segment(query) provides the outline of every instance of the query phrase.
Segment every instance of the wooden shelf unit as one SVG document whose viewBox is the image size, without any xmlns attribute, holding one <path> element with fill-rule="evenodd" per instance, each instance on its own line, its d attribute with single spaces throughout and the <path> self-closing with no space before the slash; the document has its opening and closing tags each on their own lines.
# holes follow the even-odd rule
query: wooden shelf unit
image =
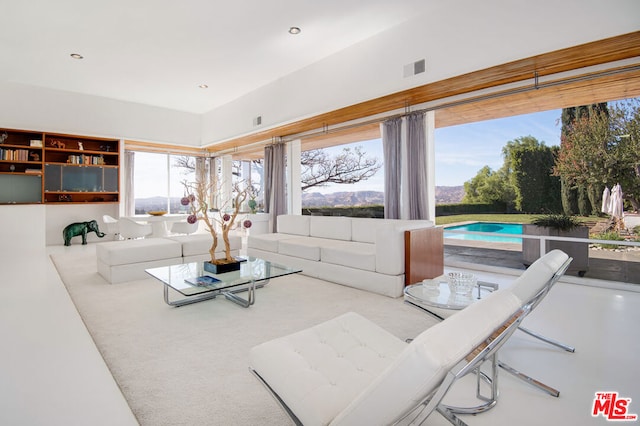
<svg viewBox="0 0 640 426">
<path fill-rule="evenodd" d="M 119 202 L 119 141 L 111 139 L 91 138 L 70 135 L 52 134 L 46 134 L 44 148 L 44 187 L 43 198 L 45 203 L 96 203 Z"/>
<path fill-rule="evenodd" d="M 41 203 L 43 190 L 43 145 L 44 133 L 36 132 L 7 129 L 0 129 L 0 204 L 18 204 Z"/>
<path fill-rule="evenodd" d="M 11 129 L 0 129 L 0 204 L 69 203 L 119 203 L 119 140 Z"/>
</svg>

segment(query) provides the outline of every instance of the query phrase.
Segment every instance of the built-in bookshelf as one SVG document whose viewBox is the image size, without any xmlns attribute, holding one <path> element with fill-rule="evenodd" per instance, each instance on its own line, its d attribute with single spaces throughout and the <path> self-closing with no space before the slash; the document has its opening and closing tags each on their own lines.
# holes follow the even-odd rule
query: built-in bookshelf
<svg viewBox="0 0 640 426">
<path fill-rule="evenodd" d="M 0 204 L 49 203 L 106 203 L 119 201 L 119 140 L 19 130 L 0 129 Z"/>
<path fill-rule="evenodd" d="M 119 201 L 119 140 L 81 137 L 69 135 L 46 134 L 44 140 L 44 203 L 82 203 L 93 202 L 98 203 Z"/>
<path fill-rule="evenodd" d="M 42 203 L 43 189 L 43 145 L 44 133 L 5 129 L 0 129 L 0 204 Z"/>
</svg>

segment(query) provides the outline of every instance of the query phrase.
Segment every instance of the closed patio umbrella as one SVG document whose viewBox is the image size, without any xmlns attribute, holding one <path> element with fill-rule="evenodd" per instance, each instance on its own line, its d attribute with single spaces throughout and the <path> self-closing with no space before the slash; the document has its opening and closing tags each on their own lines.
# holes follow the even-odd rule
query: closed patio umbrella
<svg viewBox="0 0 640 426">
<path fill-rule="evenodd" d="M 602 203 L 601 212 L 609 214 L 611 208 L 610 199 L 610 191 L 608 187 L 609 186 L 606 186 L 603 193 L 602 199 Z"/>
<path fill-rule="evenodd" d="M 622 190 L 620 184 L 616 184 L 613 188 L 611 192 L 611 203 L 610 216 L 614 219 L 616 223 L 622 223 L 623 213 L 623 203 Z"/>
</svg>

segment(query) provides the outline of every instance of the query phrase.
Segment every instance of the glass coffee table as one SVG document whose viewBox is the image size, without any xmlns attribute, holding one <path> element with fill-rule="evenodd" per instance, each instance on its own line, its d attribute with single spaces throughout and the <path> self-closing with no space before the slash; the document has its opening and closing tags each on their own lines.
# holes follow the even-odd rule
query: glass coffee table
<svg viewBox="0 0 640 426">
<path fill-rule="evenodd" d="M 485 296 L 489 293 L 498 289 L 498 284 L 491 283 L 482 281 L 478 281 L 470 294 L 463 295 L 452 293 L 450 290 L 445 276 L 441 276 L 433 279 L 433 286 L 429 287 L 425 286 L 421 283 L 410 285 L 405 287 L 404 292 L 405 303 L 409 304 L 430 314 L 441 320 L 466 307 Z"/>
<path fill-rule="evenodd" d="M 255 303 L 255 289 L 262 287 L 268 283 L 270 279 L 301 272 L 301 269 L 276 264 L 263 259 L 249 257 L 241 263 L 241 270 L 218 274 L 214 274 L 204 271 L 203 262 L 193 262 L 146 269 L 147 273 L 160 281 L 164 284 L 164 302 L 171 306 L 181 306 L 215 298 L 219 295 L 224 295 L 225 298 L 246 308 Z M 170 300 L 169 293 L 169 288 L 185 297 L 177 300 Z M 247 298 L 241 298 L 237 293 L 247 291 Z M 206 280 L 213 281 L 201 283 Z"/>
</svg>

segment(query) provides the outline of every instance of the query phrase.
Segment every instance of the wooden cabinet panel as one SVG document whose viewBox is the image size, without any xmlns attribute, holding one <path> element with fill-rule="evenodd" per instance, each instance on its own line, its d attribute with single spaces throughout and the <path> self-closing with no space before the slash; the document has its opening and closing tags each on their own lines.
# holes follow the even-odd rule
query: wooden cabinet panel
<svg viewBox="0 0 640 426">
<path fill-rule="evenodd" d="M 405 285 L 409 285 L 417 283 L 423 280 L 437 277 L 443 275 L 444 271 L 444 251 L 443 228 L 432 227 L 405 231 Z"/>
</svg>

